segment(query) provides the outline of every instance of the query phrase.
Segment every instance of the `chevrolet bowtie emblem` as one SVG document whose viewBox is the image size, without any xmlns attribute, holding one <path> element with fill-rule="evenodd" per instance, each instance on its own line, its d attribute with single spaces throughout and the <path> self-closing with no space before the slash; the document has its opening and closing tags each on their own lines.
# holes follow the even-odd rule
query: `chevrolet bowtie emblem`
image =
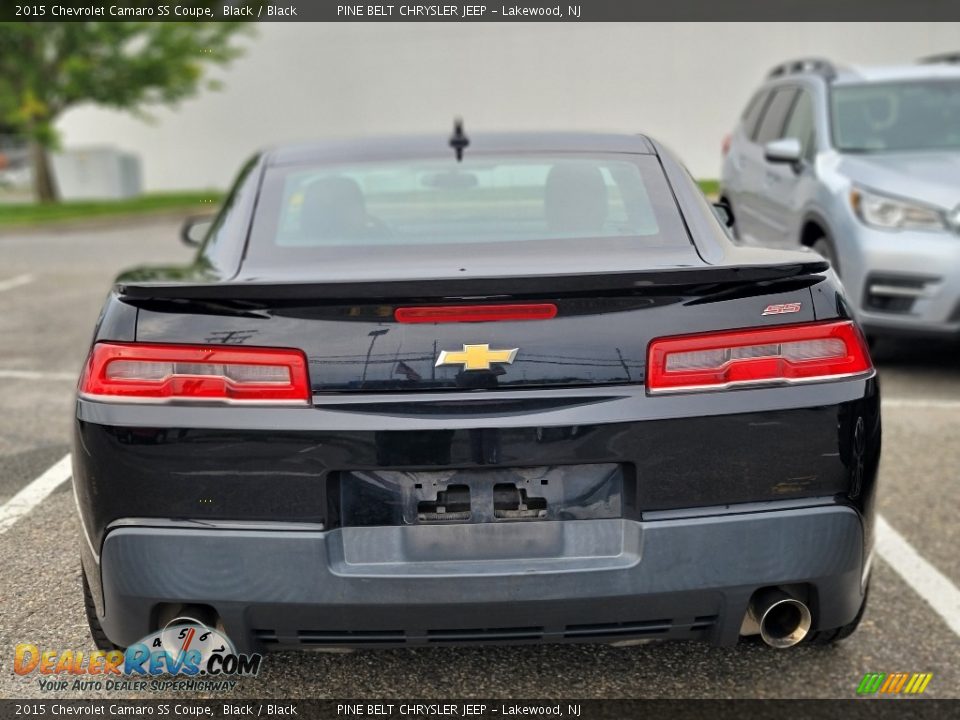
<svg viewBox="0 0 960 720">
<path fill-rule="evenodd" d="M 491 350 L 488 344 L 479 344 L 475 345 L 464 345 L 462 351 L 442 351 L 436 363 L 437 368 L 444 365 L 462 365 L 465 370 L 489 370 L 492 363 L 500 363 L 511 364 L 514 360 L 519 348 L 498 350 Z"/>
</svg>

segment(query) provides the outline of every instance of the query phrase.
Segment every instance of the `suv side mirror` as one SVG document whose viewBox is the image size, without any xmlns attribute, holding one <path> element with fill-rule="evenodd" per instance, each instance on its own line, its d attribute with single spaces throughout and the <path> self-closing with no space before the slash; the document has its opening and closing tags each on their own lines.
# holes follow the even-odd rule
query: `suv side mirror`
<svg viewBox="0 0 960 720">
<path fill-rule="evenodd" d="M 803 155 L 803 148 L 801 142 L 795 138 L 782 138 L 782 139 L 771 141 L 764 146 L 764 156 L 767 161 L 773 163 L 779 163 L 795 165 L 801 162 Z"/>
<path fill-rule="evenodd" d="M 211 215 L 206 215 L 202 216 L 195 216 L 187 218 L 181 229 L 181 239 L 184 244 L 191 247 L 199 247 L 205 238 L 214 222 L 215 217 Z"/>
</svg>

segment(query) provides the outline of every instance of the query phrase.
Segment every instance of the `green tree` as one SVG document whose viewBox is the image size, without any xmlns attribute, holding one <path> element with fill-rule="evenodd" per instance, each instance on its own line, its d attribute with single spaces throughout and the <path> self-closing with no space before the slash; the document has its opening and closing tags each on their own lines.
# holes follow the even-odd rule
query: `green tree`
<svg viewBox="0 0 960 720">
<path fill-rule="evenodd" d="M 0 126 L 6 125 L 30 144 L 36 197 L 43 202 L 55 202 L 59 197 L 49 163 L 49 150 L 58 147 L 56 121 L 65 111 L 85 102 L 134 113 L 147 119 L 150 106 L 170 105 L 208 89 L 215 89 L 219 84 L 205 75 L 210 66 L 227 64 L 243 52 L 234 41 L 238 34 L 253 27 L 241 22 L 192 23 L 122 22 L 0 22 Z"/>
</svg>

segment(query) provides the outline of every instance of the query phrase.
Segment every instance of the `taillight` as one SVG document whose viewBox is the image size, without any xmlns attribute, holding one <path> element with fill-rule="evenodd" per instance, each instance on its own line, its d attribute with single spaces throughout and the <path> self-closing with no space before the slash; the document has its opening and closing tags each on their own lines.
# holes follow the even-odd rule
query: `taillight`
<svg viewBox="0 0 960 720">
<path fill-rule="evenodd" d="M 557 306 L 551 303 L 477 305 L 457 306 L 434 306 L 400 307 L 395 310 L 395 321 L 402 323 L 445 323 L 503 321 L 545 320 L 554 318 L 557 314 Z"/>
<path fill-rule="evenodd" d="M 647 388 L 652 393 L 703 390 L 716 390 L 739 386 L 799 383 L 853 376 L 870 372 L 873 368 L 865 341 L 856 326 L 850 321 L 840 321 L 698 334 L 657 339 L 651 342 L 648 353 Z"/>
<path fill-rule="evenodd" d="M 728 133 L 723 137 L 722 144 L 722 156 L 725 157 L 727 156 L 730 150 L 732 141 L 732 135 Z"/>
<path fill-rule="evenodd" d="M 79 393 L 85 397 L 108 401 L 136 400 L 151 401 L 197 401 L 251 403 L 306 403 L 310 397 L 306 358 L 300 350 L 274 348 L 98 343 L 92 349 L 79 384 Z"/>
</svg>

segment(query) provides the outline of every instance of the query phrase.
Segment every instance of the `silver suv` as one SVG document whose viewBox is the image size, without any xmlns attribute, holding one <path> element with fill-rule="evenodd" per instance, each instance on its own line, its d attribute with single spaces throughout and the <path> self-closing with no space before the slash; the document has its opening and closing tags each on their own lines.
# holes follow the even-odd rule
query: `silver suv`
<svg viewBox="0 0 960 720">
<path fill-rule="evenodd" d="M 838 68 L 821 59 L 803 59 L 776 66 L 747 105 L 736 129 L 725 142 L 720 201 L 728 207 L 736 236 L 745 244 L 786 247 L 808 246 L 828 259 L 841 277 L 854 311 L 867 331 L 874 336 L 912 332 L 960 337 L 960 53 L 927 58 L 916 65 L 886 68 Z"/>
</svg>

